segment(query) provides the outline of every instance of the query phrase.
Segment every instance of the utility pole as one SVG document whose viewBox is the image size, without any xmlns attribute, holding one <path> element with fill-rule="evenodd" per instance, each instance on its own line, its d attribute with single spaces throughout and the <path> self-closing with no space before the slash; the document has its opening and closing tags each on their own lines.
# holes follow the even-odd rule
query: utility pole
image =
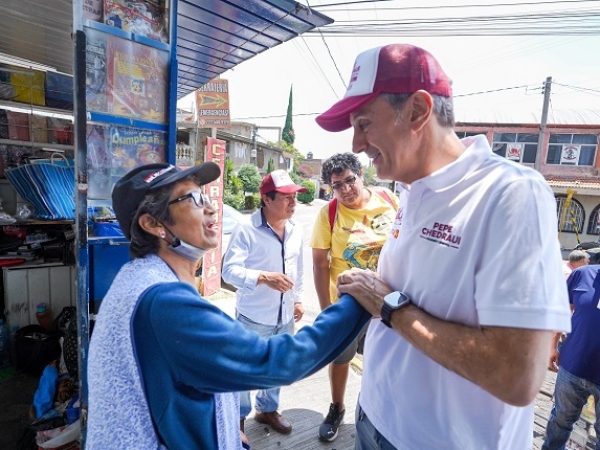
<svg viewBox="0 0 600 450">
<path fill-rule="evenodd" d="M 256 165 L 257 157 L 257 147 L 256 143 L 257 137 L 257 133 L 258 127 L 255 125 L 253 125 L 252 132 L 252 147 L 250 155 L 250 160 L 251 164 Z"/>
<path fill-rule="evenodd" d="M 552 77 L 547 77 L 547 78 L 544 84 L 544 97 L 540 127 L 538 142 L 534 167 L 538 172 L 541 170 L 541 161 L 543 154 L 543 146 L 546 140 L 546 134 L 547 122 L 551 91 Z"/>
</svg>

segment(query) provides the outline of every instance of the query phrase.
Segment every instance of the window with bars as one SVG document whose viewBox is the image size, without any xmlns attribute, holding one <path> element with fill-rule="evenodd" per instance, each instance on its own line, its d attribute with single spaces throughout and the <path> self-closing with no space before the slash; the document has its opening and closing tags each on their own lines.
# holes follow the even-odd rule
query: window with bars
<svg viewBox="0 0 600 450">
<path fill-rule="evenodd" d="M 591 214 L 588 223 L 587 235 L 600 235 L 600 203 L 594 209 Z"/>
<path fill-rule="evenodd" d="M 567 209 L 565 211 L 565 207 L 567 196 L 563 195 L 558 195 L 554 198 L 556 199 L 557 213 L 557 229 L 561 229 L 562 232 L 582 233 L 583 227 L 585 220 L 585 212 L 583 207 L 580 202 L 572 198 L 571 199 Z"/>
<path fill-rule="evenodd" d="M 492 148 L 493 152 L 504 157 L 517 162 L 528 163 L 535 163 L 539 135 L 528 133 L 493 133 Z"/>
<path fill-rule="evenodd" d="M 598 144 L 598 135 L 592 134 L 550 134 L 547 160 L 547 164 L 568 165 L 594 166 Z"/>
</svg>

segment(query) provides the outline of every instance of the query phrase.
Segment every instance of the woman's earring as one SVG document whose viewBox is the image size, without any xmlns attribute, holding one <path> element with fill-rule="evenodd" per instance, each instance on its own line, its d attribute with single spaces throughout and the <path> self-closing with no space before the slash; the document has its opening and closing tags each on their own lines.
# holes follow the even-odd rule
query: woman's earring
<svg viewBox="0 0 600 450">
<path fill-rule="evenodd" d="M 164 239 L 166 237 L 166 233 L 164 231 L 160 231 L 159 236 L 160 238 Z"/>
</svg>

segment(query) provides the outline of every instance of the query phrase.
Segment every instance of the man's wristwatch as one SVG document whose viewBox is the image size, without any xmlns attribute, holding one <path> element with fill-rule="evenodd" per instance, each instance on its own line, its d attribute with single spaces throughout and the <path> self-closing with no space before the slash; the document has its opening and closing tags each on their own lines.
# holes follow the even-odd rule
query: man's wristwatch
<svg viewBox="0 0 600 450">
<path fill-rule="evenodd" d="M 399 291 L 395 291 L 385 296 L 380 314 L 382 323 L 388 327 L 392 328 L 391 321 L 391 314 L 395 311 L 400 309 L 410 304 L 411 302 L 410 298 L 405 294 Z"/>
</svg>

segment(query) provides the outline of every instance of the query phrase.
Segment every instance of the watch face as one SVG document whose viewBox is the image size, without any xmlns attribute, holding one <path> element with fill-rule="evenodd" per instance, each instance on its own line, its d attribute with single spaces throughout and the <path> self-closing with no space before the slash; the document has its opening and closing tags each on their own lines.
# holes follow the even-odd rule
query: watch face
<svg viewBox="0 0 600 450">
<path fill-rule="evenodd" d="M 409 301 L 409 297 L 405 294 L 401 292 L 396 291 L 389 294 L 384 297 L 384 301 L 390 305 L 392 307 L 396 307 L 408 301 Z"/>
</svg>

